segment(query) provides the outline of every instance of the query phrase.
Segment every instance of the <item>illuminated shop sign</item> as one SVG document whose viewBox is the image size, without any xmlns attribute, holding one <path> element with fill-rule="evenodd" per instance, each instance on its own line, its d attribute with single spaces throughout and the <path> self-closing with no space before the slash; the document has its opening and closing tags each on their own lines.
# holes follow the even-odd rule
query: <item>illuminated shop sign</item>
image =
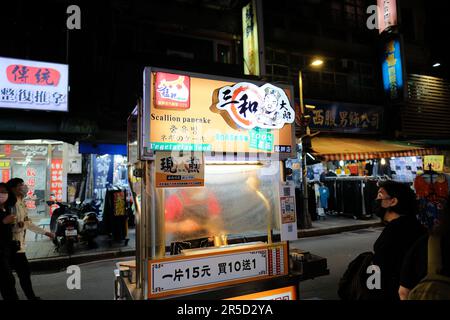
<svg viewBox="0 0 450 320">
<path fill-rule="evenodd" d="M 398 24 L 397 15 L 397 7 L 396 0 L 377 0 L 378 12 L 378 18 L 379 34 L 383 33 L 387 29 Z"/>
<path fill-rule="evenodd" d="M 0 108 L 37 110 L 56 111 L 68 111 L 68 65 L 7 58 L 0 57 Z"/>
<path fill-rule="evenodd" d="M 147 69 L 146 78 L 150 79 L 148 87 L 149 97 L 144 99 L 146 111 L 147 135 L 145 147 L 153 151 L 192 151 L 213 152 L 252 153 L 290 155 L 295 152 L 294 144 L 293 125 L 295 118 L 295 112 L 291 104 L 292 88 L 282 88 L 267 84 L 258 85 L 247 82 L 234 82 L 222 80 L 215 78 L 207 78 L 196 74 L 190 75 L 180 75 L 173 72 L 151 72 Z M 168 96 L 175 97 L 183 98 L 186 105 L 163 104 L 159 102 L 162 85 L 164 77 L 160 75 L 170 74 L 172 79 L 179 79 L 179 89 L 187 94 L 179 95 L 175 92 L 169 91 Z M 184 92 L 184 86 L 189 90 Z"/>
<path fill-rule="evenodd" d="M 384 89 L 387 95 L 390 100 L 398 100 L 402 98 L 403 94 L 404 81 L 403 77 L 403 73 L 402 58 L 400 40 L 398 39 L 392 39 L 388 40 L 384 47 L 384 52 L 382 68 Z"/>
</svg>

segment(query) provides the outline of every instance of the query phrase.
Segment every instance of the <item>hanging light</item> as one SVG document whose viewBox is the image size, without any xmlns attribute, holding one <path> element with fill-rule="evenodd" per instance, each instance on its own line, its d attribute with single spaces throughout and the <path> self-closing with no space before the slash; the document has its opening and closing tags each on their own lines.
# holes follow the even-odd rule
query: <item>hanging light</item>
<svg viewBox="0 0 450 320">
<path fill-rule="evenodd" d="M 341 160 L 340 159 L 339 164 L 342 168 L 344 166 L 344 162 L 345 161 Z"/>
<path fill-rule="evenodd" d="M 386 165 L 386 160 L 387 159 L 383 158 L 381 160 L 381 165 Z"/>
</svg>

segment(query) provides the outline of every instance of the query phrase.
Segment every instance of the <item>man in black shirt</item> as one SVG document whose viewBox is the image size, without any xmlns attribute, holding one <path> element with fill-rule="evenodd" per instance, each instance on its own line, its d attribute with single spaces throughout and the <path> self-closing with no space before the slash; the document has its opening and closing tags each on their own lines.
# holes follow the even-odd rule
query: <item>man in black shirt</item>
<svg viewBox="0 0 450 320">
<path fill-rule="evenodd" d="M 425 229 L 417 220 L 415 216 L 416 210 L 415 194 L 408 185 L 403 184 L 391 181 L 387 181 L 380 184 L 380 188 L 377 196 L 378 208 L 378 215 L 384 222 L 386 226 L 374 245 L 374 253 L 373 264 L 380 268 L 381 276 L 381 289 L 374 292 L 374 298 L 385 300 L 399 300 L 399 296 L 398 292 L 400 280 L 400 274 L 403 260 L 407 252 L 411 247 L 420 237 L 426 233 Z"/>
</svg>

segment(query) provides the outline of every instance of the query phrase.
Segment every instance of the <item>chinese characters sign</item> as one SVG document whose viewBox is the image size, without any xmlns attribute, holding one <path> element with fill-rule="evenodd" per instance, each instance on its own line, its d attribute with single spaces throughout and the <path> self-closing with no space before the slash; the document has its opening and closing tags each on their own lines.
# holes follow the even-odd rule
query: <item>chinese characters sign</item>
<svg viewBox="0 0 450 320">
<path fill-rule="evenodd" d="M 287 248 L 286 244 L 277 244 L 279 245 L 267 246 L 263 245 L 250 248 L 231 251 L 223 251 L 212 253 L 208 255 L 190 256 L 184 256 L 153 261 L 149 261 L 149 298 L 153 298 L 175 294 L 191 292 L 214 287 L 218 287 L 232 284 L 252 281 L 265 278 L 283 275 L 287 274 L 288 270 L 287 259 Z"/>
<path fill-rule="evenodd" d="M 221 113 L 229 125 L 237 129 L 243 129 L 250 130 L 256 127 L 271 129 L 281 129 L 286 123 L 291 124 L 295 121 L 295 113 L 285 92 L 281 89 L 270 84 L 266 84 L 260 87 L 250 83 L 243 82 L 231 86 L 227 86 L 215 91 L 212 111 Z"/>
<path fill-rule="evenodd" d="M 393 26 L 397 25 L 397 7 L 396 0 L 377 0 L 378 12 L 378 25 L 380 34 L 387 29 Z"/>
<path fill-rule="evenodd" d="M 397 100 L 402 99 L 404 82 L 403 77 L 403 71 L 401 50 L 400 43 L 399 39 L 394 39 L 388 41 L 385 45 L 384 50 L 383 63 L 382 67 L 384 88 L 387 95 L 390 100 Z"/>
<path fill-rule="evenodd" d="M 0 158 L 0 182 L 4 182 L 5 183 L 10 180 L 10 161 L 8 160 L 1 160 Z"/>
<path fill-rule="evenodd" d="M 187 76 L 167 73 L 159 72 L 156 75 L 156 83 L 155 104 L 157 108 L 174 109 L 189 109 L 190 105 L 190 78 Z"/>
<path fill-rule="evenodd" d="M 54 195 L 56 201 L 61 202 L 63 201 L 63 160 L 61 159 L 53 159 L 51 162 L 51 172 L 50 181 L 51 185 L 50 189 L 50 193 Z"/>
<path fill-rule="evenodd" d="M 324 132 L 358 133 L 373 134 L 380 133 L 382 129 L 383 111 L 383 107 L 377 106 L 356 105 L 343 103 L 331 103 L 315 101 L 310 100 L 308 103 L 315 106 L 314 110 L 310 111 L 311 120 L 310 125 L 310 128 Z"/>
<path fill-rule="evenodd" d="M 54 111 L 68 111 L 68 65 L 4 58 L 0 58 L 0 108 L 39 110 Z"/>
<path fill-rule="evenodd" d="M 102 189 L 106 188 L 111 185 L 112 185 L 113 181 L 113 156 L 109 155 L 101 155 L 103 156 L 98 156 L 94 158 L 94 188 L 98 189 Z"/>
<path fill-rule="evenodd" d="M 195 75 L 190 75 L 189 100 L 189 108 L 174 110 L 157 106 L 155 96 L 159 96 L 157 80 L 160 69 L 153 70 L 146 67 L 145 77 L 151 96 L 144 97 L 144 119 L 146 136 L 143 142 L 144 147 L 155 153 L 162 151 L 172 151 L 228 152 L 242 154 L 246 153 L 271 154 L 278 154 L 282 157 L 289 157 L 295 152 L 294 143 L 293 124 L 295 117 L 294 111 L 291 107 L 292 103 L 291 98 L 293 92 L 291 87 L 282 88 L 266 85 L 260 87 L 255 84 L 212 79 Z M 163 70 L 162 74 L 175 74 L 169 70 Z"/>
<path fill-rule="evenodd" d="M 242 9 L 243 37 L 243 48 L 244 70 L 244 74 L 248 75 L 252 75 L 259 76 L 260 74 L 259 46 L 258 29 L 257 5 L 256 1 L 249 1 L 251 2 Z"/>
<path fill-rule="evenodd" d="M 204 186 L 204 161 L 202 153 L 186 152 L 164 152 L 158 151 L 156 154 L 156 187 L 159 188 L 182 187 L 199 187 Z"/>
</svg>

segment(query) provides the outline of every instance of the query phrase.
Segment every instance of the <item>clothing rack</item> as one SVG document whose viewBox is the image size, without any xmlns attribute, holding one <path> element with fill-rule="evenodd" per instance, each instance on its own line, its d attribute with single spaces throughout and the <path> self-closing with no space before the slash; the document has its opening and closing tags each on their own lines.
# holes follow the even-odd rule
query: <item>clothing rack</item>
<svg viewBox="0 0 450 320">
<path fill-rule="evenodd" d="M 366 219 L 372 217 L 373 211 L 373 204 L 372 204 L 376 197 L 374 186 L 368 187 L 367 183 L 377 183 L 380 181 L 389 180 L 390 178 L 386 176 L 380 177 L 364 176 L 366 177 L 356 176 L 339 176 L 337 177 L 325 177 L 324 181 L 326 186 L 333 189 L 330 195 L 334 198 L 328 201 L 334 204 L 331 209 L 332 215 L 345 216 L 355 219 Z M 360 182 L 359 186 L 353 186 L 353 190 L 356 191 L 355 187 L 357 188 L 358 198 L 354 198 L 351 202 L 345 195 L 346 190 L 350 186 L 343 186 L 347 182 Z"/>
</svg>

